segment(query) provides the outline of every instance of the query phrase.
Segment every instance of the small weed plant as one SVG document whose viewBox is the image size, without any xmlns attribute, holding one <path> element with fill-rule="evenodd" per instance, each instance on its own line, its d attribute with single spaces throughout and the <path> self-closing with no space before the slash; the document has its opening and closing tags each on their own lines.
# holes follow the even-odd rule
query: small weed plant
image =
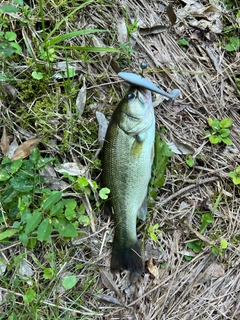
<svg viewBox="0 0 240 320">
<path fill-rule="evenodd" d="M 205 130 L 205 134 L 208 136 L 210 142 L 213 144 L 223 143 L 227 145 L 232 145 L 232 142 L 230 138 L 229 139 L 230 131 L 229 127 L 230 128 L 232 124 L 232 120 L 229 118 L 224 118 L 224 119 L 220 121 L 216 119 L 207 118 L 208 125 L 209 125 L 211 129 L 206 131 Z"/>
<path fill-rule="evenodd" d="M 164 184 L 165 180 L 165 176 L 166 167 L 168 163 L 169 159 L 173 154 L 173 153 L 169 148 L 166 142 L 162 141 L 160 138 L 159 134 L 157 133 L 155 137 L 155 154 L 153 164 L 152 173 L 152 177 L 150 183 L 149 193 L 151 198 L 156 199 L 157 197 L 157 188 L 161 188 Z"/>
<path fill-rule="evenodd" d="M 148 233 L 152 240 L 156 243 L 158 242 L 158 234 L 162 232 L 161 231 L 159 228 L 159 224 L 154 224 L 156 225 L 150 225 L 148 228 Z"/>
<path fill-rule="evenodd" d="M 232 178 L 233 183 L 236 185 L 240 184 L 240 166 L 238 166 L 235 171 L 231 171 L 229 174 L 230 178 Z"/>
<path fill-rule="evenodd" d="M 0 241 L 4 241 L 13 236 L 19 239 L 22 244 L 34 247 L 37 241 L 48 241 L 53 232 L 65 237 L 75 237 L 78 235 L 77 228 L 81 225 L 85 227 L 90 224 L 90 220 L 89 216 L 85 214 L 85 207 L 83 203 L 78 204 L 77 199 L 64 197 L 63 191 L 53 191 L 44 187 L 44 180 L 39 171 L 54 160 L 53 158 L 41 158 L 39 150 L 36 147 L 28 159 L 11 160 L 5 157 L 0 164 L 0 189 L 1 187 L 0 200 L 1 205 L 0 212 L 0 220 L 1 224 L 0 235 Z M 86 194 L 90 199 L 92 196 L 92 190 L 86 177 L 69 177 L 74 190 L 80 195 Z M 100 197 L 107 199 L 108 190 L 100 190 Z M 91 185 L 95 191 L 98 187 L 94 181 Z"/>
<path fill-rule="evenodd" d="M 225 48 L 228 52 L 239 51 L 240 43 L 240 39 L 238 37 L 234 36 L 229 38 L 229 42 L 225 47 Z"/>
<path fill-rule="evenodd" d="M 215 244 L 205 243 L 203 240 L 199 239 L 193 241 L 189 241 L 187 245 L 187 247 L 193 251 L 196 255 L 202 251 L 203 247 L 211 247 L 211 250 L 214 255 L 218 255 L 222 256 L 224 252 L 224 250 L 226 250 L 228 246 L 228 244 L 227 240 L 218 236 L 217 237 L 217 242 L 218 244 L 213 243 Z M 214 205 L 211 213 L 203 213 L 201 216 L 201 224 L 199 230 L 200 233 L 203 234 L 209 226 L 213 224 L 215 220 L 214 219 L 213 215 L 219 204 L 222 198 L 222 194 L 220 194 L 217 198 Z M 186 254 L 185 259 L 185 260 L 190 261 L 192 258 L 192 256 L 187 256 Z"/>
</svg>

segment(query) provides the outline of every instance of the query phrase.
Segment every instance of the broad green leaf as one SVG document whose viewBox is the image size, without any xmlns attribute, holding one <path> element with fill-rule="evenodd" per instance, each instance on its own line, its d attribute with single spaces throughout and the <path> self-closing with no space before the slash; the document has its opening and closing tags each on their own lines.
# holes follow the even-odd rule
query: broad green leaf
<svg viewBox="0 0 240 320">
<path fill-rule="evenodd" d="M 228 52 L 232 52 L 236 50 L 237 50 L 237 46 L 236 48 L 233 44 L 227 44 L 225 47 L 225 48 Z"/>
<path fill-rule="evenodd" d="M 12 236 L 19 231 L 17 230 L 19 229 L 8 229 L 0 233 L 0 241 L 4 239 L 8 238 Z"/>
<path fill-rule="evenodd" d="M 216 135 L 212 135 L 209 137 L 209 141 L 213 144 L 216 144 L 221 142 L 222 140 L 221 136 Z"/>
<path fill-rule="evenodd" d="M 216 247 L 212 247 L 212 252 L 214 255 L 218 255 L 219 253 L 219 249 Z"/>
<path fill-rule="evenodd" d="M 157 191 L 155 189 L 151 188 L 149 190 L 149 194 L 151 198 L 156 199 L 158 195 Z"/>
<path fill-rule="evenodd" d="M 37 164 L 40 158 L 40 152 L 38 148 L 34 148 L 29 157 L 29 160 L 35 165 Z"/>
<path fill-rule="evenodd" d="M 228 247 L 228 243 L 226 239 L 222 238 L 220 242 L 220 248 L 222 249 L 226 249 Z"/>
<path fill-rule="evenodd" d="M 13 226 L 14 227 L 12 228 L 19 229 L 20 226 L 20 222 L 18 221 L 14 221 Z"/>
<path fill-rule="evenodd" d="M 11 41 L 12 41 L 16 40 L 17 36 L 15 32 L 5 32 L 5 36 L 4 36 L 6 40 Z"/>
<path fill-rule="evenodd" d="M 169 160 L 169 159 L 173 154 L 173 153 L 165 142 L 161 141 L 159 134 L 155 134 L 155 144 L 154 149 L 155 147 L 155 153 L 153 165 L 152 176 L 151 183 L 154 187 L 159 188 L 163 186 L 165 180 L 164 175 L 166 170 L 166 166 Z"/>
<path fill-rule="evenodd" d="M 233 37 L 229 37 L 231 38 L 229 39 L 232 45 L 236 47 L 237 49 L 239 47 L 240 43 L 240 39 L 238 37 L 234 36 Z"/>
<path fill-rule="evenodd" d="M 4 57 L 8 57 L 12 55 L 12 54 L 16 52 L 16 49 L 11 46 L 12 45 L 6 44 L 1 44 L 0 42 L 0 57 L 2 56 L 1 54 L 2 52 Z"/>
<path fill-rule="evenodd" d="M 22 7 L 24 6 L 24 1 L 22 0 L 14 0 L 14 2 Z"/>
<path fill-rule="evenodd" d="M 36 297 L 36 292 L 32 289 L 28 289 L 30 290 L 27 290 L 25 294 L 24 293 L 23 298 L 24 302 L 29 303 L 33 302 L 34 301 Z"/>
<path fill-rule="evenodd" d="M 76 227 L 71 223 L 66 224 L 68 225 L 62 226 L 61 226 L 59 230 L 58 230 L 61 235 L 65 237 L 76 237 L 78 234 L 76 230 Z"/>
<path fill-rule="evenodd" d="M 202 223 L 200 227 L 200 231 L 199 229 L 200 233 L 201 233 L 205 230 L 208 225 L 209 224 L 214 222 L 214 218 L 210 215 L 212 214 L 207 213 L 205 214 L 203 214 L 201 220 Z"/>
<path fill-rule="evenodd" d="M 40 158 L 37 164 L 36 169 L 38 170 L 43 168 L 47 166 L 46 165 L 54 161 L 54 158 Z"/>
<path fill-rule="evenodd" d="M 236 177 L 236 172 L 232 171 L 230 172 L 229 173 L 229 177 L 233 178 Z"/>
<path fill-rule="evenodd" d="M 202 248 L 202 242 L 201 240 L 198 240 L 190 242 L 187 244 L 188 248 L 192 249 L 194 253 L 198 253 L 201 252 Z"/>
<path fill-rule="evenodd" d="M 109 189 L 105 187 L 101 189 L 100 188 L 99 195 L 100 198 L 105 200 L 106 199 L 107 199 L 110 192 L 110 189 Z"/>
<path fill-rule="evenodd" d="M 6 181 L 10 179 L 12 177 L 5 171 L 1 171 L 0 174 L 0 181 Z"/>
<path fill-rule="evenodd" d="M 211 134 L 212 133 L 208 130 L 206 130 L 205 133 L 206 136 L 210 136 Z"/>
<path fill-rule="evenodd" d="M 232 124 L 232 120 L 229 118 L 223 118 L 225 119 L 221 120 L 220 124 L 221 128 L 229 128 Z"/>
<path fill-rule="evenodd" d="M 52 231 L 52 225 L 49 220 L 49 218 L 45 218 L 41 223 L 38 228 L 37 237 L 39 241 L 47 241 L 49 238 Z"/>
<path fill-rule="evenodd" d="M 212 125 L 213 119 L 209 118 L 207 118 L 208 125 L 211 127 Z"/>
<path fill-rule="evenodd" d="M 41 72 L 33 71 L 32 73 L 32 77 L 37 80 L 39 80 L 43 79 L 43 74 Z"/>
<path fill-rule="evenodd" d="M 189 44 L 189 42 L 183 38 L 184 39 L 179 39 L 178 42 L 179 45 L 182 46 L 188 46 Z"/>
<path fill-rule="evenodd" d="M 22 177 L 19 176 L 15 178 L 11 178 L 10 181 L 11 184 L 16 191 L 24 192 L 28 192 L 32 190 L 34 186 L 34 181 L 32 180 L 27 180 L 22 178 Z"/>
<path fill-rule="evenodd" d="M 36 246 L 37 242 L 37 238 L 31 238 L 28 240 L 27 247 L 27 248 L 32 249 L 34 249 Z"/>
<path fill-rule="evenodd" d="M 230 134 L 230 130 L 228 129 L 222 128 L 224 129 L 220 129 L 219 134 L 220 132 L 221 137 L 226 137 Z"/>
<path fill-rule="evenodd" d="M 44 276 L 43 274 L 44 279 L 52 279 L 54 275 L 54 272 L 52 268 L 45 268 L 44 271 Z"/>
<path fill-rule="evenodd" d="M 157 236 L 154 232 L 150 232 L 149 234 L 152 240 L 156 243 L 158 241 Z"/>
<path fill-rule="evenodd" d="M 20 12 L 20 9 L 13 5 L 2 5 L 4 6 L 0 6 L 0 11 L 2 11 L 6 13 L 15 13 Z"/>
<path fill-rule="evenodd" d="M 7 77 L 2 74 L 0 74 L 0 81 L 3 81 L 1 82 L 6 81 L 12 80 L 11 79 Z M 0 57 L 1 55 L 1 50 L 0 52 Z"/>
<path fill-rule="evenodd" d="M 84 214 L 85 210 L 85 206 L 83 202 L 80 206 L 78 213 L 79 214 L 81 215 Z"/>
<path fill-rule="evenodd" d="M 68 275 L 70 276 L 66 276 L 62 281 L 62 284 L 65 289 L 69 289 L 73 288 L 76 284 L 77 283 L 77 279 L 76 276 L 72 275 Z"/>
<path fill-rule="evenodd" d="M 64 73 L 65 76 L 69 78 L 71 78 L 75 76 L 76 74 L 75 69 L 73 68 L 68 68 Z"/>
<path fill-rule="evenodd" d="M 158 175 L 160 176 L 155 176 L 155 178 L 153 180 L 153 186 L 156 188 L 160 188 L 164 185 L 165 179 L 164 175 Z M 163 174 L 165 171 L 164 169 L 164 171 Z"/>
<path fill-rule="evenodd" d="M 37 210 L 36 209 L 33 213 L 33 214 L 30 219 L 29 219 L 25 228 L 25 233 L 28 234 L 37 228 L 37 227 L 40 223 L 42 218 L 42 212 Z"/>
<path fill-rule="evenodd" d="M 75 217 L 76 219 L 76 213 L 74 209 L 70 208 L 67 207 L 65 211 L 65 217 L 68 218 L 66 219 L 70 221 L 74 219 Z"/>
<path fill-rule="evenodd" d="M 31 211 L 27 208 L 23 210 L 22 209 L 22 214 L 21 221 L 23 224 L 27 224 L 28 220 L 32 217 Z M 21 211 L 21 205 L 18 205 L 18 207 Z"/>
<path fill-rule="evenodd" d="M 10 168 L 11 173 L 13 174 L 17 172 L 21 167 L 23 163 L 23 159 L 17 159 L 19 160 L 14 160 L 11 165 Z"/>
<path fill-rule="evenodd" d="M 238 166 L 235 171 L 237 174 L 238 175 L 240 175 L 240 166 Z"/>
<path fill-rule="evenodd" d="M 220 122 L 216 119 L 215 118 L 212 122 L 212 126 L 211 124 L 212 129 L 214 132 L 218 132 L 220 128 Z"/>
<path fill-rule="evenodd" d="M 232 145 L 232 143 L 231 139 L 227 137 L 223 137 L 222 140 L 226 145 Z"/>
<path fill-rule="evenodd" d="M 240 176 L 237 176 L 233 177 L 233 183 L 236 185 L 240 184 Z"/>
<path fill-rule="evenodd" d="M 58 216 L 59 214 L 63 214 L 63 211 L 65 204 L 64 200 L 61 201 L 57 203 L 51 208 L 50 215 L 53 216 Z"/>
<path fill-rule="evenodd" d="M 85 187 L 89 185 L 87 184 L 89 184 L 87 179 L 84 177 L 79 177 L 77 180 L 77 182 L 80 187 L 80 188 L 84 188 Z"/>
<path fill-rule="evenodd" d="M 51 209 L 62 197 L 62 192 L 60 191 L 53 191 L 50 197 L 43 202 L 42 207 L 45 210 Z"/>
<path fill-rule="evenodd" d="M 8 316 L 7 320 L 18 320 L 18 318 L 15 312 L 11 312 L 13 313 L 9 314 L 9 318 Z"/>
<path fill-rule="evenodd" d="M 20 55 L 22 53 L 22 49 L 20 45 L 16 42 L 11 42 L 11 48 L 12 46 L 15 50 L 15 53 Z"/>
<path fill-rule="evenodd" d="M 54 227 L 55 227 L 62 236 L 69 237 L 74 237 L 78 235 L 78 234 L 74 225 L 70 222 L 65 219 L 60 218 L 58 219 L 54 219 L 53 222 Z"/>
<path fill-rule="evenodd" d="M 92 183 L 94 190 L 97 190 L 98 186 L 97 182 L 96 181 L 92 181 Z"/>
<path fill-rule="evenodd" d="M 68 208 L 75 209 L 77 205 L 77 203 L 75 199 L 65 199 L 64 201 L 66 208 Z"/>
<path fill-rule="evenodd" d="M 192 156 L 189 156 L 186 160 L 186 162 L 189 167 L 193 167 L 194 165 L 194 158 L 193 160 Z"/>
<path fill-rule="evenodd" d="M 91 221 L 89 217 L 85 215 L 80 215 L 78 219 L 78 222 L 84 226 L 85 227 L 90 225 Z"/>
<path fill-rule="evenodd" d="M 19 238 L 20 242 L 25 245 L 27 245 L 28 241 L 28 237 L 27 234 L 23 233 L 20 233 Z"/>
<path fill-rule="evenodd" d="M 18 173 L 19 178 L 21 178 L 23 180 L 29 179 L 30 180 L 34 180 L 36 176 L 36 172 L 29 167 L 25 166 L 25 162 L 21 169 Z"/>
<path fill-rule="evenodd" d="M 15 189 L 11 186 L 9 186 L 6 190 L 2 192 L 1 197 L 1 202 L 2 200 L 5 204 L 8 203 L 12 202 L 18 195 L 18 191 L 14 190 Z"/>
<path fill-rule="evenodd" d="M 11 164 L 12 162 L 12 160 L 7 157 L 4 157 L 2 160 L 2 165 L 5 164 Z"/>
</svg>

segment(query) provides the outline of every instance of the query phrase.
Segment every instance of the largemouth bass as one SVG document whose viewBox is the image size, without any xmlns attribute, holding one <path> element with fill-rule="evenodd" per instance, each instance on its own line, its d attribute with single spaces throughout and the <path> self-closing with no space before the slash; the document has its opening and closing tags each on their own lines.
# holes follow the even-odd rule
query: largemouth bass
<svg viewBox="0 0 240 320">
<path fill-rule="evenodd" d="M 143 263 L 141 253 L 141 249 L 137 237 L 136 226 L 137 216 L 143 220 L 146 218 L 148 185 L 151 177 L 151 170 L 154 154 L 155 120 L 151 92 L 145 88 L 132 86 L 126 95 L 116 108 L 113 114 L 108 127 L 103 148 L 103 156 L 102 160 L 103 164 L 102 185 L 110 189 L 109 201 L 114 213 L 114 229 L 115 227 L 111 263 L 111 271 L 116 271 L 127 270 L 141 275 L 143 268 Z"/>
</svg>

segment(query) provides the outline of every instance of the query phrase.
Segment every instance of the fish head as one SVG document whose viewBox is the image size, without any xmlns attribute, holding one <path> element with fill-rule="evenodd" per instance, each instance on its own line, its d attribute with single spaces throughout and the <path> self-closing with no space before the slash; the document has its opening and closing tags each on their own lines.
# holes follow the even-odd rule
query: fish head
<svg viewBox="0 0 240 320">
<path fill-rule="evenodd" d="M 148 90 L 142 87 L 131 86 L 130 88 L 122 102 L 121 111 L 127 115 L 131 117 L 138 118 L 143 118 L 148 112 L 151 107 L 152 109 L 152 98 L 151 91 Z"/>
<path fill-rule="evenodd" d="M 155 122 L 154 112 L 152 104 L 152 98 L 151 91 L 145 88 L 137 86 L 132 86 L 129 90 L 124 98 L 120 103 L 117 109 L 118 109 L 116 114 L 118 125 L 125 133 L 131 136 L 138 136 L 139 139 L 141 139 L 139 134 L 145 131 L 152 126 L 154 126 Z"/>
</svg>

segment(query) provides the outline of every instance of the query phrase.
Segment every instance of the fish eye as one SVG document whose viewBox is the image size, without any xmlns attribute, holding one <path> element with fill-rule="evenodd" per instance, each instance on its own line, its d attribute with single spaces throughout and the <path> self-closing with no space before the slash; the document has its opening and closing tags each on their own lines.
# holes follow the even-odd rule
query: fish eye
<svg viewBox="0 0 240 320">
<path fill-rule="evenodd" d="M 130 100 L 133 99 L 134 97 L 135 99 L 135 97 L 134 93 L 129 93 L 127 97 L 129 101 Z"/>
</svg>

